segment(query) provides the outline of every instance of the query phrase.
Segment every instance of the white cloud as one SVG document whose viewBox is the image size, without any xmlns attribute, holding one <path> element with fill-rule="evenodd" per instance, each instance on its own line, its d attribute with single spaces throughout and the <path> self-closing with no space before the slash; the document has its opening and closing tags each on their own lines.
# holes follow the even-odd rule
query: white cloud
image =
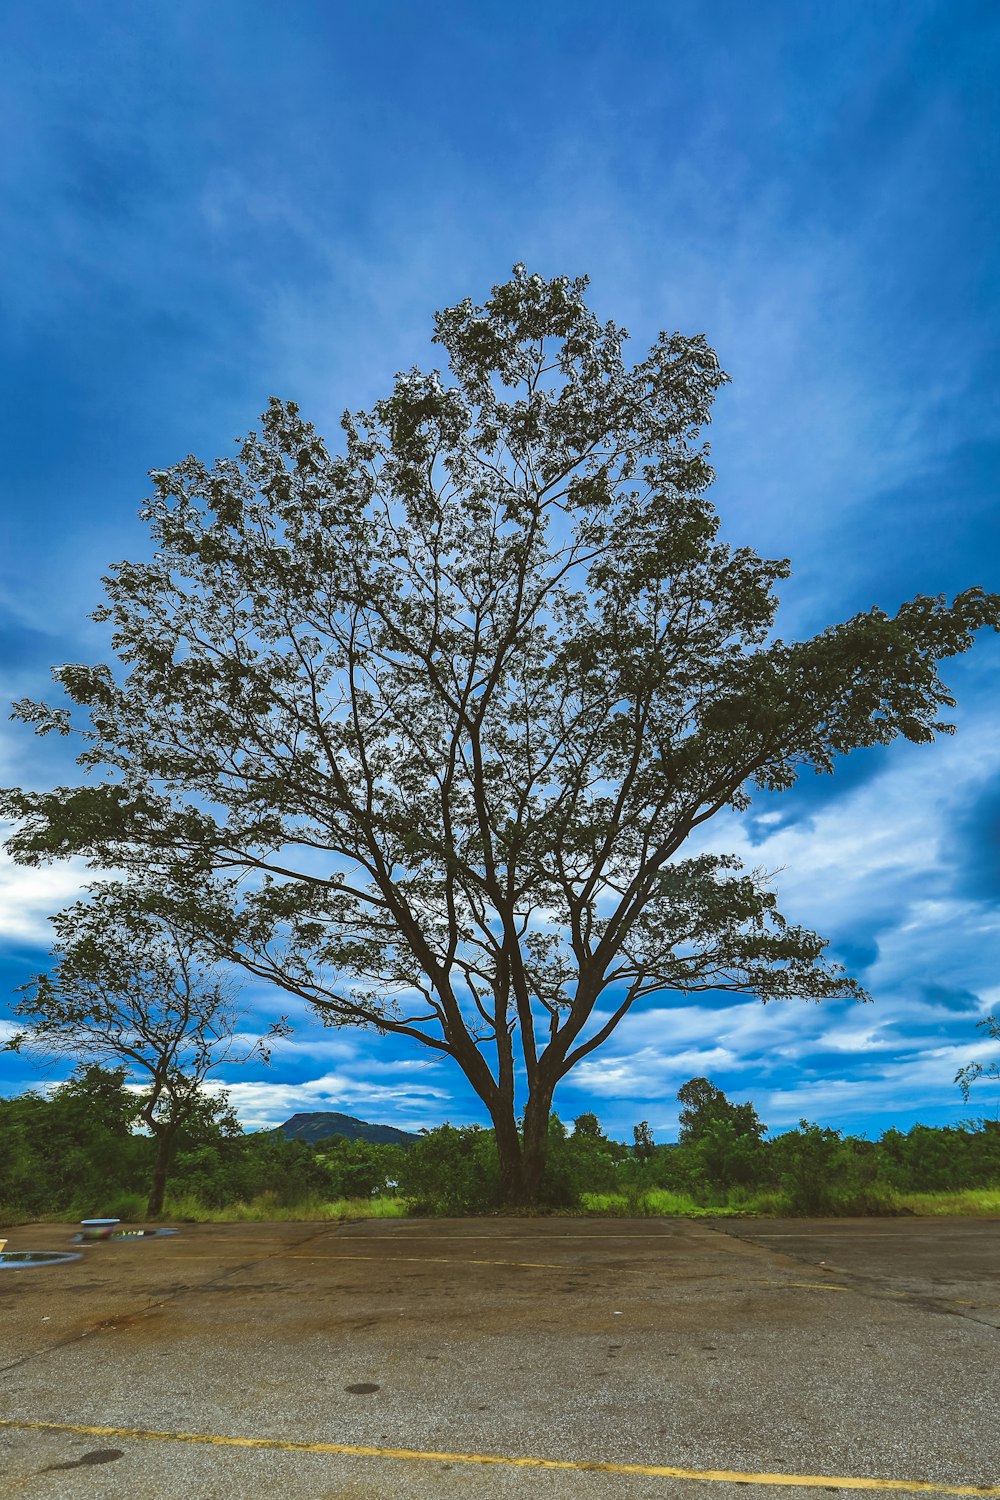
<svg viewBox="0 0 1000 1500">
<path fill-rule="evenodd" d="M 300 1083 L 272 1083 L 264 1081 L 213 1081 L 212 1088 L 226 1090 L 245 1128 L 253 1130 L 277 1126 L 294 1113 L 326 1110 L 354 1114 L 361 1109 L 364 1118 L 371 1120 L 374 1113 L 380 1117 L 375 1123 L 391 1123 L 399 1128 L 415 1130 L 440 1124 L 450 1097 L 447 1090 L 403 1079 L 398 1082 L 379 1082 L 345 1073 L 329 1072 L 318 1078 Z"/>
<path fill-rule="evenodd" d="M 823 1123 L 876 1113 L 903 1114 L 957 1105 L 959 1096 L 954 1082 L 957 1071 L 975 1060 L 985 1064 L 996 1059 L 996 1049 L 972 1038 L 967 1044 L 951 1044 L 918 1051 L 863 1072 L 864 1077 L 829 1077 L 806 1079 L 792 1087 L 779 1087 L 761 1095 L 756 1102 L 759 1112 L 774 1126 L 792 1126 L 803 1116 Z M 968 1104 L 956 1112 L 969 1116 L 988 1110 L 1000 1101 L 1000 1087 L 986 1080 L 976 1084 Z"/>
<path fill-rule="evenodd" d="M 838 936 L 849 942 L 859 931 L 875 935 L 879 954 L 866 976 L 877 998 L 918 977 L 976 990 L 991 981 L 1000 955 L 1000 918 L 979 902 L 954 895 L 954 884 L 960 872 L 952 843 L 956 821 L 997 776 L 994 745 L 1000 741 L 1000 715 L 995 700 L 977 704 L 963 715 L 958 735 L 926 748 L 897 744 L 885 769 L 872 779 L 812 809 L 797 804 L 798 820 L 776 828 L 752 816 L 720 815 L 682 853 L 682 857 L 702 849 L 737 853 L 748 867 L 777 871 L 773 883 L 784 915 L 824 932 L 836 953 Z"/>
<path fill-rule="evenodd" d="M 665 1055 L 650 1046 L 626 1057 L 613 1058 L 597 1055 L 582 1062 L 573 1075 L 575 1085 L 603 1098 L 658 1099 L 675 1093 L 679 1083 L 693 1076 L 705 1076 L 714 1070 L 729 1069 L 738 1065 L 738 1060 L 729 1049 L 717 1045 Z"/>
<path fill-rule="evenodd" d="M 48 948 L 53 938 L 47 917 L 78 897 L 86 883 L 94 878 L 82 861 L 75 859 L 48 867 L 25 867 L 17 865 L 0 850 L 0 941 Z"/>
</svg>

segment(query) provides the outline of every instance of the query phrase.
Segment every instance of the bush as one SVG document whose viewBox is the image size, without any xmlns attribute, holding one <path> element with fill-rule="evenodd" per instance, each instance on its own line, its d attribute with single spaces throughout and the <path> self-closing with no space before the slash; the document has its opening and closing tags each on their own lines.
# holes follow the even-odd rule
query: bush
<svg viewBox="0 0 1000 1500">
<path fill-rule="evenodd" d="M 776 1166 L 790 1213 L 811 1216 L 831 1215 L 837 1211 L 837 1187 L 842 1177 L 841 1144 L 840 1132 L 802 1120 L 798 1129 L 777 1137 L 770 1145 L 772 1166 Z"/>
<path fill-rule="evenodd" d="M 48 1098 L 31 1092 L 0 1102 L 0 1201 L 9 1214 L 31 1216 L 61 1212 L 73 1217 L 96 1215 L 98 1204 L 121 1192 L 142 1192 L 148 1180 L 151 1161 L 151 1141 L 130 1132 L 137 1111 L 134 1096 L 124 1087 L 125 1071 L 82 1066 Z"/>
<path fill-rule="evenodd" d="M 399 1188 L 401 1194 L 411 1200 L 411 1211 L 417 1214 L 440 1215 L 489 1212 L 498 1206 L 500 1193 L 499 1165 L 493 1132 L 476 1126 L 454 1127 L 446 1123 L 432 1131 L 426 1132 L 406 1151 L 400 1167 Z"/>
<path fill-rule="evenodd" d="M 86 1216 L 118 1218 L 125 1223 L 136 1223 L 145 1220 L 148 1195 L 143 1192 L 119 1192 L 99 1201 L 95 1206 L 95 1214 Z"/>
<path fill-rule="evenodd" d="M 615 1191 L 616 1183 L 614 1164 L 609 1153 L 613 1145 L 601 1135 L 600 1130 L 575 1129 L 571 1136 L 557 1115 L 551 1115 L 548 1130 L 546 1166 L 538 1198 L 538 1207 L 553 1209 L 571 1209 L 579 1206 L 583 1192 Z"/>
<path fill-rule="evenodd" d="M 338 1198 L 367 1198 L 390 1191 L 390 1185 L 398 1182 L 406 1154 L 406 1148 L 389 1144 L 374 1143 L 359 1139 L 352 1141 L 340 1134 L 316 1143 L 317 1160 L 323 1165 L 330 1194 Z"/>
</svg>

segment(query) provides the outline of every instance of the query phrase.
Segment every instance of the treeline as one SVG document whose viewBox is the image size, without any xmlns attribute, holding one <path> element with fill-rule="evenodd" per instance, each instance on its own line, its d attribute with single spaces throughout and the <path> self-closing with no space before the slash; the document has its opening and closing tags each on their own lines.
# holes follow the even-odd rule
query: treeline
<svg viewBox="0 0 1000 1500">
<path fill-rule="evenodd" d="M 897 1208 L 900 1194 L 962 1191 L 1000 1186 L 1000 1122 L 987 1120 L 966 1126 L 933 1128 L 917 1125 L 907 1132 L 889 1130 L 876 1142 L 807 1122 L 772 1139 L 740 1130 L 731 1120 L 719 1119 L 688 1131 L 677 1145 L 655 1145 L 641 1125 L 631 1147 L 607 1138 L 593 1115 L 584 1115 L 568 1131 L 556 1116 L 550 1122 L 548 1163 L 540 1206 L 568 1210 L 581 1207 L 612 1212 L 645 1212 L 658 1192 L 671 1194 L 694 1207 L 808 1215 L 888 1213 Z M 497 1202 L 499 1182 L 491 1131 L 443 1126 L 424 1137 L 409 1151 L 404 1180 L 415 1213 L 488 1212 Z"/>
<path fill-rule="evenodd" d="M 146 1215 L 156 1142 L 136 1129 L 140 1106 L 134 1091 L 125 1088 L 125 1071 L 92 1066 L 82 1068 L 46 1097 L 32 1091 L 0 1101 L 0 1214 L 9 1220 L 51 1214 L 85 1217 L 103 1215 L 135 1219 Z M 317 1200 L 370 1197 L 392 1183 L 405 1152 L 398 1147 L 348 1141 L 341 1137 L 312 1146 L 271 1131 L 245 1134 L 224 1096 L 203 1094 L 188 1115 L 175 1143 L 169 1174 L 168 1199 L 190 1198 L 209 1209 L 268 1196 L 279 1207 Z"/>
<path fill-rule="evenodd" d="M 886 1131 L 877 1142 L 807 1122 L 771 1139 L 751 1104 L 735 1104 L 706 1079 L 692 1079 L 682 1089 L 679 1143 L 657 1146 L 643 1121 L 629 1145 L 607 1138 L 594 1114 L 582 1114 L 569 1129 L 554 1115 L 550 1123 L 548 1165 L 539 1206 L 551 1209 L 642 1213 L 658 1194 L 671 1194 L 695 1207 L 798 1214 L 892 1212 L 901 1194 L 953 1192 L 1000 1186 L 1000 1122 L 987 1120 L 965 1126 Z M 196 1203 L 208 1211 L 263 1200 L 277 1207 L 393 1195 L 406 1199 L 412 1213 L 492 1212 L 499 1202 L 499 1169 L 491 1130 L 441 1125 L 408 1148 L 335 1138 L 311 1145 L 275 1132 L 243 1133 L 224 1096 L 204 1096 L 178 1139 L 170 1169 L 170 1201 Z M 8 1220 L 42 1215 L 143 1217 L 155 1144 L 136 1130 L 138 1104 L 121 1071 L 84 1067 L 47 1097 L 31 1092 L 0 1102 L 0 1217 Z"/>
</svg>

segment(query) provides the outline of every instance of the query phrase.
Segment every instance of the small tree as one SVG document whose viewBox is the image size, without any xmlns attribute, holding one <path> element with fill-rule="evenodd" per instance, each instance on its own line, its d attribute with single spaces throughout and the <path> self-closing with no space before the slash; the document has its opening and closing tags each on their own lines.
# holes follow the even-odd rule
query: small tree
<svg viewBox="0 0 1000 1500">
<path fill-rule="evenodd" d="M 269 1057 L 264 1041 L 239 1050 L 234 1044 L 239 1015 L 230 986 L 215 970 L 203 943 L 177 929 L 158 909 L 157 900 L 116 882 L 91 887 L 89 900 L 78 902 L 51 918 L 57 937 L 53 967 L 22 986 L 14 1014 L 30 1024 L 7 1042 L 10 1049 L 127 1066 L 134 1080 L 144 1081 L 137 1114 L 156 1142 L 148 1205 L 149 1215 L 161 1213 L 170 1161 L 180 1131 L 204 1109 L 203 1082 L 217 1068 Z M 273 1037 L 286 1029 L 280 1021 L 270 1028 Z"/>
<path fill-rule="evenodd" d="M 689 1079 L 678 1091 L 677 1099 L 684 1106 L 679 1115 L 679 1143 L 698 1142 L 714 1126 L 722 1124 L 728 1126 L 735 1137 L 747 1137 L 759 1143 L 768 1128 L 762 1123 L 752 1103 L 735 1104 L 709 1080 L 703 1077 Z"/>
<path fill-rule="evenodd" d="M 707 1078 L 698 1077 L 689 1080 L 678 1090 L 677 1099 L 684 1106 L 679 1115 L 679 1145 L 685 1149 L 700 1175 L 714 1188 L 724 1192 L 737 1185 L 747 1185 L 757 1180 L 763 1169 L 763 1138 L 767 1130 L 751 1102 L 735 1104 Z"/>
<path fill-rule="evenodd" d="M 582 1141 L 604 1144 L 608 1141 L 595 1112 L 585 1112 L 576 1118 L 573 1123 L 573 1138 Z"/>
<path fill-rule="evenodd" d="M 849 1159 L 843 1151 L 840 1131 L 801 1119 L 798 1128 L 778 1135 L 769 1147 L 772 1168 L 776 1169 L 790 1209 L 792 1213 L 813 1216 L 835 1212 L 838 1194 L 849 1166 Z"/>
<path fill-rule="evenodd" d="M 643 1167 L 654 1157 L 656 1150 L 655 1140 L 648 1122 L 644 1120 L 633 1128 L 634 1143 L 633 1148 L 633 1154 L 636 1161 Z"/>
<path fill-rule="evenodd" d="M 542 1183 L 554 1090 L 573 1068 L 605 1043 L 634 1005 L 667 993 L 727 990 L 761 998 L 863 996 L 860 986 L 824 958 L 825 939 L 782 918 L 767 879 L 724 854 L 684 856 L 686 842 L 721 810 L 747 808 L 754 787 L 778 792 L 858 747 L 933 740 L 949 697 L 935 664 L 969 647 L 976 628 L 1000 623 L 1000 599 L 975 586 L 953 600 L 918 596 L 890 616 L 877 607 L 798 643 L 774 635 L 775 591 L 789 564 L 720 541 L 702 429 L 726 377 L 703 335 L 661 334 L 646 357 L 627 364 L 624 331 L 587 308 L 585 279 L 543 278 L 521 267 L 479 307 L 468 299 L 437 315 L 436 334 L 453 376 L 407 371 L 370 413 L 345 414 L 341 451 L 331 451 L 293 403 L 274 402 L 235 458 L 207 467 L 192 457 L 154 475 L 151 556 L 113 568 L 99 619 L 112 622 L 121 668 L 68 664 L 54 673 L 68 697 L 87 711 L 80 763 L 106 772 L 105 785 L 5 794 L 0 811 L 21 822 L 8 848 L 26 863 L 83 853 L 101 867 L 154 872 L 174 886 L 178 920 L 256 976 L 309 1000 L 327 1021 L 410 1038 L 460 1066 L 494 1122 L 504 1200 L 530 1204 Z M 22 701 L 14 712 L 42 733 L 74 728 L 70 709 Z"/>
</svg>

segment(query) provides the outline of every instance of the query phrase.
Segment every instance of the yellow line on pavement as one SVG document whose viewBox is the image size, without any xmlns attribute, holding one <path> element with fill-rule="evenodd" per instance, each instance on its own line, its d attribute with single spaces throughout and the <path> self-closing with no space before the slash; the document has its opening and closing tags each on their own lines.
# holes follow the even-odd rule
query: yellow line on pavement
<svg viewBox="0 0 1000 1500">
<path fill-rule="evenodd" d="M 308 1260 L 345 1261 L 376 1261 L 385 1266 L 400 1263 L 454 1264 L 508 1266 L 524 1268 L 556 1269 L 569 1272 L 589 1268 L 566 1263 L 538 1263 L 476 1257 L 444 1257 L 384 1255 L 359 1255 L 355 1254 L 324 1256 L 304 1254 L 292 1254 L 284 1258 L 296 1258 Z"/>
<path fill-rule="evenodd" d="M 654 1265 L 635 1267 L 610 1267 L 578 1262 L 546 1263 L 484 1258 L 479 1256 L 465 1257 L 438 1256 L 403 1256 L 395 1254 L 371 1255 L 351 1254 L 321 1255 L 306 1253 L 292 1253 L 285 1257 L 316 1261 L 376 1261 L 384 1266 L 400 1263 L 510 1266 L 524 1268 L 554 1269 L 573 1274 L 589 1271 L 604 1271 L 619 1274 L 644 1275 L 659 1268 Z M 723 1273 L 710 1273 L 700 1279 L 737 1281 L 741 1284 L 755 1284 L 784 1289 L 791 1288 L 827 1290 L 845 1292 L 850 1291 L 850 1287 L 829 1283 L 791 1282 L 782 1283 L 761 1278 L 744 1279 Z"/>
<path fill-rule="evenodd" d="M 298 1253 L 284 1257 L 308 1260 L 339 1261 L 377 1261 L 386 1267 L 395 1263 L 461 1264 L 491 1266 L 509 1266 L 521 1268 L 554 1269 L 571 1274 L 588 1271 L 614 1271 L 615 1275 L 626 1274 L 641 1275 L 658 1268 L 654 1266 L 632 1267 L 606 1267 L 577 1263 L 540 1263 L 470 1257 L 437 1257 L 421 1256 L 337 1254 L 328 1256 Z M 840 1292 L 849 1292 L 851 1288 L 839 1284 L 802 1282 L 779 1282 L 753 1277 L 749 1281 L 722 1273 L 712 1273 L 707 1279 L 737 1281 L 743 1285 L 751 1284 L 767 1286 L 777 1289 L 809 1289 Z"/>
<path fill-rule="evenodd" d="M 290 1251 L 278 1254 L 269 1254 L 248 1261 L 245 1256 L 178 1254 L 175 1264 L 182 1268 L 188 1264 L 207 1261 L 221 1265 L 231 1261 L 249 1271 L 276 1259 L 300 1259 L 313 1262 L 377 1262 L 384 1267 L 395 1263 L 476 1265 L 534 1269 L 550 1269 L 573 1275 L 591 1272 L 620 1275 L 647 1276 L 661 1268 L 654 1262 L 629 1267 L 611 1266 L 587 1262 L 530 1262 L 474 1256 L 403 1256 L 396 1254 L 328 1254 Z M 674 1281 L 706 1280 L 733 1282 L 741 1286 L 760 1286 L 775 1289 L 802 1289 L 844 1293 L 859 1289 L 835 1283 L 782 1282 L 764 1278 L 744 1278 L 722 1272 L 673 1276 Z M 949 1298 L 932 1298 L 948 1305 L 993 1309 L 1000 1308 L 998 1303 Z M 860 1295 L 873 1295 L 879 1298 L 913 1301 L 923 1300 L 914 1294 L 886 1289 L 873 1293 L 861 1290 Z"/>
<path fill-rule="evenodd" d="M 811 1289 L 838 1292 L 849 1292 L 851 1288 L 839 1284 L 827 1283 L 791 1282 L 784 1283 L 765 1281 L 759 1281 L 755 1284 L 772 1286 L 781 1289 Z"/>
<path fill-rule="evenodd" d="M 84 1436 L 209 1445 L 223 1447 L 299 1452 L 352 1457 L 372 1457 L 409 1461 L 462 1464 L 556 1471 L 589 1472 L 671 1478 L 684 1480 L 851 1490 L 888 1491 L 944 1495 L 1000 1497 L 1000 1487 L 943 1484 L 937 1482 L 854 1476 L 808 1475 L 688 1468 L 664 1465 L 650 1465 L 454 1452 L 205 1434 L 179 1431 L 159 1431 L 119 1427 L 6 1419 L 0 1419 L 0 1428 L 28 1431 L 71 1433 Z"/>
<path fill-rule="evenodd" d="M 398 1263 L 481 1265 L 550 1269 L 572 1272 L 594 1269 L 614 1270 L 617 1275 L 624 1269 L 634 1274 L 633 1268 L 612 1268 L 592 1267 L 575 1263 L 540 1263 L 478 1257 L 445 1257 L 385 1255 L 320 1255 L 295 1253 L 279 1257 L 283 1259 L 298 1259 L 327 1262 L 353 1261 L 376 1262 L 386 1267 Z M 201 1261 L 225 1263 L 234 1260 L 238 1266 L 254 1269 L 277 1257 L 266 1257 L 259 1261 L 247 1261 L 245 1257 L 186 1256 L 177 1258 L 176 1265 L 181 1269 L 185 1264 Z"/>
</svg>

